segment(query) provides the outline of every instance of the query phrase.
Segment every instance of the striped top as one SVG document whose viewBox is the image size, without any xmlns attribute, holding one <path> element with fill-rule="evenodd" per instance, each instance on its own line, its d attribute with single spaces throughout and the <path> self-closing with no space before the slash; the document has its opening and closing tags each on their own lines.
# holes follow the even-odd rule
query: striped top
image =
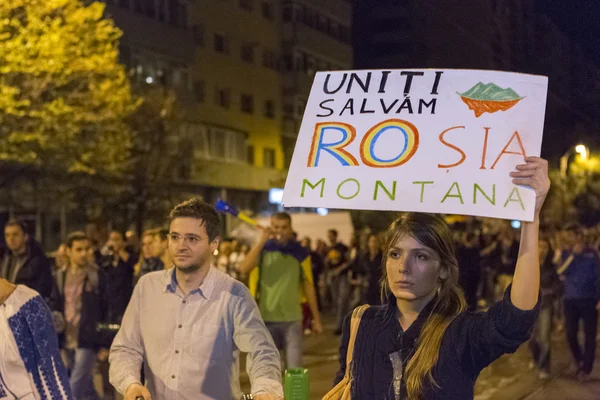
<svg viewBox="0 0 600 400">
<path fill-rule="evenodd" d="M 22 285 L 18 285 L 16 289 L 0 307 L 0 399 L 49 400 L 72 399 L 66 370 L 61 361 L 56 334 L 53 326 L 51 314 L 45 303 L 38 293 Z"/>
</svg>

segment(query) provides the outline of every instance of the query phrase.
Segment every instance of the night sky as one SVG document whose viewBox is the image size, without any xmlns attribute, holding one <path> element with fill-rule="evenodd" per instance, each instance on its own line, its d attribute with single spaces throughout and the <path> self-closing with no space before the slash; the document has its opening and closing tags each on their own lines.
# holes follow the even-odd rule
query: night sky
<svg viewBox="0 0 600 400">
<path fill-rule="evenodd" d="M 594 60 L 596 64 L 600 65 L 600 0 L 537 0 L 536 6 L 538 11 L 548 15 L 558 25 L 560 29 L 574 41 L 581 45 L 588 57 Z"/>
</svg>

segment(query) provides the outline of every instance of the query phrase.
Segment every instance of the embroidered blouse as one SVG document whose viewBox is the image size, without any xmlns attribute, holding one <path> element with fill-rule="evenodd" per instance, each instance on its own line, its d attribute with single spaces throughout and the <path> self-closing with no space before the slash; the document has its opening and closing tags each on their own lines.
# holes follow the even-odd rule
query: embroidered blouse
<svg viewBox="0 0 600 400">
<path fill-rule="evenodd" d="M 60 356 L 56 334 L 54 330 L 50 311 L 38 293 L 22 285 L 18 285 L 16 289 L 0 307 L 0 400 L 12 399 L 33 400 L 67 400 L 72 398 L 67 373 Z"/>
</svg>

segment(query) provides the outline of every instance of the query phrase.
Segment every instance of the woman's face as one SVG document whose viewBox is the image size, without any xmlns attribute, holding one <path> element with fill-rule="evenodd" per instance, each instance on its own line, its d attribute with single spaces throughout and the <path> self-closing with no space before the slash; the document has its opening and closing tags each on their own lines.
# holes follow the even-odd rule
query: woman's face
<svg viewBox="0 0 600 400">
<path fill-rule="evenodd" d="M 421 299 L 427 297 L 439 287 L 439 279 L 447 279 L 447 271 L 442 269 L 440 256 L 432 249 L 423 245 L 410 235 L 406 235 L 397 241 L 388 249 L 386 265 L 387 278 L 390 289 L 397 299 L 411 301 Z"/>
</svg>

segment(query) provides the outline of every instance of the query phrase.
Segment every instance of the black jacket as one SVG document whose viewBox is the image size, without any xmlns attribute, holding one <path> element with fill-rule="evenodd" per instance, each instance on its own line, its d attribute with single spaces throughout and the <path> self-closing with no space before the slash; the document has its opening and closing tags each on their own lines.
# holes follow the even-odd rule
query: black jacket
<svg viewBox="0 0 600 400">
<path fill-rule="evenodd" d="M 109 348 L 112 340 L 112 335 L 101 328 L 108 322 L 108 304 L 106 280 L 106 276 L 104 272 L 95 265 L 89 265 L 86 269 L 86 274 L 82 293 L 81 306 L 81 316 L 78 335 L 78 348 L 84 348 L 96 350 L 102 347 Z M 64 307 L 64 290 L 67 270 L 56 272 L 56 281 L 63 307 Z M 64 343 L 64 334 L 60 334 L 61 348 Z"/>
<path fill-rule="evenodd" d="M 515 352 L 520 345 L 530 337 L 539 309 L 539 303 L 533 310 L 525 311 L 516 308 L 510 301 L 510 286 L 502 301 L 495 304 L 485 313 L 461 313 L 449 326 L 442 340 L 438 362 L 433 371 L 433 376 L 439 388 L 427 385 L 423 391 L 422 400 L 459 400 L 474 399 L 474 386 L 480 371 L 503 354 Z M 391 294 L 386 305 L 368 308 L 362 319 L 355 344 L 352 373 L 354 380 L 352 391 L 352 399 L 394 399 L 393 368 L 390 357 L 392 353 L 399 354 L 402 361 L 402 377 L 399 383 L 400 399 L 407 399 L 405 376 L 405 369 L 415 350 L 419 334 L 427 318 L 431 314 L 436 298 L 430 302 L 407 331 L 403 331 L 396 316 L 396 300 Z M 350 315 L 344 321 L 342 341 L 340 348 L 340 369 L 336 376 L 334 385 L 341 380 L 345 372 L 346 354 L 349 337 Z"/>
<path fill-rule="evenodd" d="M 16 273 L 10 273 L 11 276 L 4 276 L 3 266 L 8 262 L 8 258 L 12 257 L 12 253 L 7 249 L 0 249 L 0 274 L 13 284 L 22 284 L 38 292 L 43 299 L 54 309 L 50 303 L 50 298 L 53 286 L 53 281 L 51 271 L 50 262 L 40 244 L 35 241 L 30 239 L 27 244 L 25 260 Z"/>
</svg>

